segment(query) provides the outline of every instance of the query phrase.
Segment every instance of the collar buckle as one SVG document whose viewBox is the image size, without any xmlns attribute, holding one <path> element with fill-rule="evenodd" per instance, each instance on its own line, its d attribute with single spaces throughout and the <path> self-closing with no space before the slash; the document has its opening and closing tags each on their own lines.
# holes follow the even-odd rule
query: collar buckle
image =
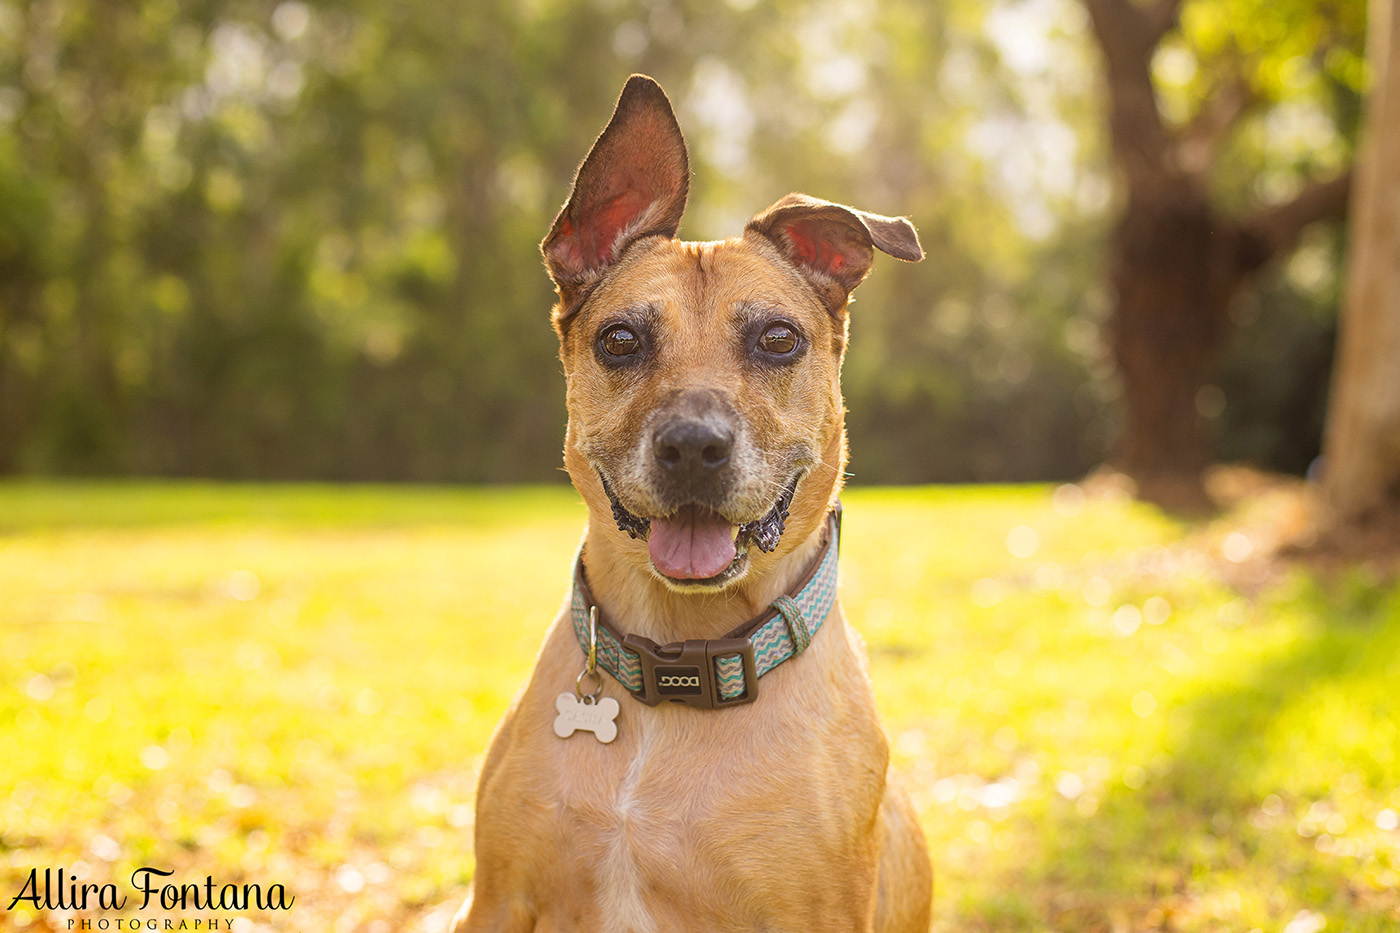
<svg viewBox="0 0 1400 933">
<path fill-rule="evenodd" d="M 758 677 L 755 666 L 753 644 L 749 638 L 694 639 L 662 646 L 643 636 L 629 634 L 620 641 L 623 647 L 637 653 L 641 663 L 642 690 L 632 696 L 651 707 L 666 701 L 704 709 L 724 708 L 753 702 L 757 696 Z M 743 691 L 734 697 L 724 697 L 717 685 L 716 660 L 732 661 L 737 658 L 741 661 L 743 674 Z"/>
</svg>

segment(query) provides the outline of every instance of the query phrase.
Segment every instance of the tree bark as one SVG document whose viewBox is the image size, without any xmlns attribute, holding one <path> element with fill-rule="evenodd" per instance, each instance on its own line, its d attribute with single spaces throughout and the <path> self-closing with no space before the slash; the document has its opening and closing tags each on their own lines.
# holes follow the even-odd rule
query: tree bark
<svg viewBox="0 0 1400 933">
<path fill-rule="evenodd" d="M 1132 194 L 1114 243 L 1111 276 L 1116 298 L 1111 340 L 1124 391 L 1124 421 L 1114 463 L 1137 482 L 1140 496 L 1175 508 L 1194 509 L 1206 504 L 1199 477 L 1210 458 L 1213 440 L 1197 410 L 1197 395 L 1205 384 L 1226 330 L 1228 305 L 1243 276 L 1237 258 L 1239 233 L 1210 209 L 1203 192 L 1184 179 L 1155 197 Z"/>
<path fill-rule="evenodd" d="M 1400 524 L 1400 0 L 1372 0 L 1368 55 L 1375 79 L 1366 104 L 1351 220 L 1351 252 L 1324 447 L 1324 488 L 1340 528 Z"/>
</svg>

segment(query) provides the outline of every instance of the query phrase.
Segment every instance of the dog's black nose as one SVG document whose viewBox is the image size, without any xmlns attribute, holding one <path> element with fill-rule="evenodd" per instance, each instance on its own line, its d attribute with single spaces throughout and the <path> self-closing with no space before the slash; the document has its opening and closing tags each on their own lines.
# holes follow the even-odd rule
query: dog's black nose
<svg viewBox="0 0 1400 933">
<path fill-rule="evenodd" d="M 656 430 L 653 443 L 653 453 L 659 464 L 672 475 L 681 478 L 697 479 L 713 474 L 728 463 L 733 447 L 733 431 L 709 421 L 679 420 L 666 423 Z"/>
</svg>

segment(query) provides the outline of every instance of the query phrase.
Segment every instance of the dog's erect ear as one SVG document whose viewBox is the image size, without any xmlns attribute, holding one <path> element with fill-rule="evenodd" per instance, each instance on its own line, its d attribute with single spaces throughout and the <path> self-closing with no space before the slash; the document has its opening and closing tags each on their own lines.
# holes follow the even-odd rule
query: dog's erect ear
<svg viewBox="0 0 1400 933">
<path fill-rule="evenodd" d="M 570 315 L 587 286 L 592 285 L 632 242 L 646 235 L 675 236 L 685 207 L 689 182 L 688 156 L 679 125 L 664 91 L 652 78 L 635 74 L 625 83 L 611 119 L 579 168 L 571 195 L 541 245 L 547 270 L 561 293 L 560 319 Z"/>
<path fill-rule="evenodd" d="M 918 261 L 924 257 L 915 228 L 906 218 L 881 216 L 793 192 L 751 219 L 745 233 L 756 233 L 770 239 L 811 283 L 830 312 L 835 315 L 843 311 L 851 292 L 870 270 L 875 247 L 901 260 Z"/>
</svg>

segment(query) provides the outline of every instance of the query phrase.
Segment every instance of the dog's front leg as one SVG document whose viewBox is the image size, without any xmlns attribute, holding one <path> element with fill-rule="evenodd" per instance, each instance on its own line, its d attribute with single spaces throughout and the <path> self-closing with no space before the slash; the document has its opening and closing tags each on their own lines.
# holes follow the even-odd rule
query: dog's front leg
<svg viewBox="0 0 1400 933">
<path fill-rule="evenodd" d="M 517 699 L 502 719 L 489 745 L 478 782 L 475 839 L 476 868 L 470 893 L 453 918 L 449 933 L 532 933 L 537 927 L 538 905 L 529 895 L 530 885 L 522 873 L 527 847 L 520 836 L 521 822 L 511 817 L 525 811 L 517 792 L 522 783 L 511 773 L 514 759 L 511 752 L 527 746 L 517 727 L 521 697 Z"/>
<path fill-rule="evenodd" d="M 534 911 L 528 905 L 516 899 L 493 898 L 489 896 L 478 897 L 475 887 L 454 917 L 450 929 L 450 933 L 531 933 L 536 927 Z"/>
</svg>

